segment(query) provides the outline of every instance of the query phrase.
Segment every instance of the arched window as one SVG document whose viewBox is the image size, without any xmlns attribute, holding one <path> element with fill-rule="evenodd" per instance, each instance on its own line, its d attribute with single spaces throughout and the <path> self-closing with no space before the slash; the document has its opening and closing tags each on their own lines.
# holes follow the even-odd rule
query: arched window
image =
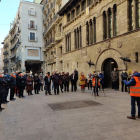
<svg viewBox="0 0 140 140">
<path fill-rule="evenodd" d="M 129 14 L 130 26 L 130 30 L 133 30 L 134 28 L 134 0 L 129 0 Z"/>
<path fill-rule="evenodd" d="M 92 44 L 93 42 L 93 21 L 91 20 L 90 19 L 89 26 L 90 30 L 89 28 L 90 35 L 88 36 L 90 36 L 89 40 L 90 38 L 89 44 Z"/>
<path fill-rule="evenodd" d="M 86 44 L 89 45 L 89 25 L 87 21 L 86 23 L 86 34 L 87 38 L 86 39 Z"/>
<path fill-rule="evenodd" d="M 103 30 L 104 34 L 103 32 L 103 38 L 106 39 L 107 39 L 107 16 L 105 10 L 103 13 Z"/>
<path fill-rule="evenodd" d="M 93 23 L 93 31 L 94 37 L 93 35 L 94 39 L 93 37 L 94 43 L 96 43 L 96 18 L 94 16 Z"/>
<path fill-rule="evenodd" d="M 113 19 L 114 17 L 114 24 L 113 22 L 114 26 L 113 25 L 114 29 L 113 35 L 116 36 L 117 34 L 117 8 L 116 3 L 113 8 L 114 15 Z"/>
<path fill-rule="evenodd" d="M 112 12 L 110 8 L 108 10 L 108 19 L 109 17 L 108 21 L 109 25 L 108 24 L 109 30 L 109 38 L 113 37 L 112 36 Z"/>
</svg>

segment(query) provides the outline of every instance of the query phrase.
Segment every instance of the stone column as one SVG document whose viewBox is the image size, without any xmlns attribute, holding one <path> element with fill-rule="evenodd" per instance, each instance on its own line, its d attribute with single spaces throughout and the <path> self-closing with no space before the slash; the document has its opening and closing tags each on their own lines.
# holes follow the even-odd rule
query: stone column
<svg viewBox="0 0 140 140">
<path fill-rule="evenodd" d="M 69 51 L 71 51 L 71 33 L 69 33 Z"/>
</svg>

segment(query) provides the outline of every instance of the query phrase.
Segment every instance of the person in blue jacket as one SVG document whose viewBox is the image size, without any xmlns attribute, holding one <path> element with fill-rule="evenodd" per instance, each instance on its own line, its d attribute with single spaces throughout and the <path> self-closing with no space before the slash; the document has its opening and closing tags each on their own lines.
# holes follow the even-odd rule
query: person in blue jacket
<svg viewBox="0 0 140 140">
<path fill-rule="evenodd" d="M 104 89 L 104 71 L 101 71 L 99 74 L 100 84 L 102 85 L 102 89 Z"/>
<path fill-rule="evenodd" d="M 127 116 L 128 119 L 136 119 L 136 117 L 140 119 L 140 72 L 139 74 L 137 70 L 133 70 L 132 74 L 133 72 L 133 74 L 130 80 L 130 81 L 127 82 L 127 80 L 123 80 L 123 81 L 125 84 L 125 85 L 130 87 L 131 104 L 131 116 Z M 135 102 L 137 102 L 138 110 L 138 116 L 135 116 L 136 113 Z"/>
</svg>

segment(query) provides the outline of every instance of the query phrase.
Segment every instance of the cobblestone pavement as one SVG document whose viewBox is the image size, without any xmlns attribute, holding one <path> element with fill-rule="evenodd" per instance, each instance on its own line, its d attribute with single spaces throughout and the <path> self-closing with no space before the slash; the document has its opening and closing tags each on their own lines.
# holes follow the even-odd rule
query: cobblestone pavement
<svg viewBox="0 0 140 140">
<path fill-rule="evenodd" d="M 16 101 L 12 101 L 7 104 L 2 106 L 6 109 L 0 113 L 0 140 L 140 140 L 140 119 L 134 120 L 130 120 L 125 117 L 130 114 L 130 97 L 127 93 L 123 93 L 119 91 L 115 91 L 107 89 L 105 92 L 107 96 L 106 98 L 102 92 L 99 93 L 100 97 L 95 98 L 94 96 L 91 96 L 91 91 L 87 90 L 86 89 L 87 93 L 81 93 L 79 89 L 75 94 L 74 92 L 70 93 L 60 93 L 60 95 L 45 96 L 44 92 L 40 92 L 40 95 L 27 96 L 27 93 L 25 93 L 25 99 L 19 98 L 17 97 Z M 48 104 L 64 102 L 76 101 L 80 101 L 83 100 L 90 100 L 98 102 L 103 105 L 82 108 L 54 111 L 51 108 Z"/>
</svg>

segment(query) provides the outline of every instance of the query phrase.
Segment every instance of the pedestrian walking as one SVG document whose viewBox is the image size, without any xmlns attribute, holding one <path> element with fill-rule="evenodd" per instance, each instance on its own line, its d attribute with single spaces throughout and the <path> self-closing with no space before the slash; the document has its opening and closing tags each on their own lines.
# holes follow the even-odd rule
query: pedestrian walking
<svg viewBox="0 0 140 140">
<path fill-rule="evenodd" d="M 97 73 L 94 73 L 92 80 L 92 83 L 94 95 L 96 95 L 97 92 L 97 96 L 99 96 L 98 91 L 99 86 L 100 87 L 99 77 Z"/>
<path fill-rule="evenodd" d="M 126 84 L 125 85 L 130 87 L 131 104 L 131 116 L 127 116 L 128 119 L 136 119 L 136 117 L 139 118 L 140 120 L 140 72 L 139 74 L 137 70 L 133 70 L 132 72 L 133 74 L 130 81 L 127 82 L 126 80 L 122 81 Z M 135 102 L 137 102 L 138 110 L 138 115 L 136 116 L 136 110 L 135 105 L 136 107 Z"/>
<path fill-rule="evenodd" d="M 40 86 L 40 80 L 37 74 L 35 74 L 34 79 L 34 86 L 35 94 L 39 94 Z"/>
<path fill-rule="evenodd" d="M 65 93 L 66 91 L 69 92 L 69 83 L 70 79 L 69 72 L 67 72 L 64 77 L 64 89 Z"/>
<path fill-rule="evenodd" d="M 124 83 L 123 81 L 126 80 L 127 82 L 128 76 L 128 75 L 126 71 L 124 69 L 123 72 L 121 74 L 121 87 L 122 85 L 121 90 L 123 93 L 124 89 L 125 86 L 125 92 L 127 92 L 127 87 Z"/>
<path fill-rule="evenodd" d="M 75 72 L 73 72 L 70 77 L 71 85 L 71 92 L 75 91 L 76 93 L 76 86 L 77 78 L 75 74 Z"/>
<path fill-rule="evenodd" d="M 10 100 L 13 101 L 17 98 L 14 98 L 15 89 L 16 85 L 16 76 L 15 72 L 12 72 L 11 75 L 11 79 L 10 84 L 11 82 L 10 91 Z"/>
<path fill-rule="evenodd" d="M 119 78 L 119 74 L 116 67 L 115 69 L 114 67 L 114 71 L 111 72 L 111 76 L 113 84 L 115 90 L 118 90 L 118 84 Z"/>
<path fill-rule="evenodd" d="M 6 86 L 7 82 L 5 81 L 3 75 L 4 77 L 4 73 L 2 72 L 0 72 L 0 111 L 1 111 L 5 108 L 2 108 L 1 103 L 2 105 L 3 98 L 3 94 L 7 93 L 6 92 Z"/>
<path fill-rule="evenodd" d="M 92 91 L 92 74 L 90 72 L 87 77 L 88 90 L 91 89 Z"/>
<path fill-rule="evenodd" d="M 45 87 L 45 94 L 47 97 L 47 94 L 52 95 L 51 92 L 51 81 L 52 79 L 50 75 L 50 72 L 46 73 L 46 76 L 44 77 Z"/>
<path fill-rule="evenodd" d="M 28 94 L 28 96 L 33 95 L 32 93 L 33 87 L 33 78 L 31 74 L 32 73 L 28 74 L 27 79 L 26 90 Z"/>
<path fill-rule="evenodd" d="M 83 72 L 81 72 L 81 74 L 79 78 L 80 82 L 81 90 L 82 93 L 85 92 L 86 79 L 86 77 L 85 77 Z"/>
</svg>

